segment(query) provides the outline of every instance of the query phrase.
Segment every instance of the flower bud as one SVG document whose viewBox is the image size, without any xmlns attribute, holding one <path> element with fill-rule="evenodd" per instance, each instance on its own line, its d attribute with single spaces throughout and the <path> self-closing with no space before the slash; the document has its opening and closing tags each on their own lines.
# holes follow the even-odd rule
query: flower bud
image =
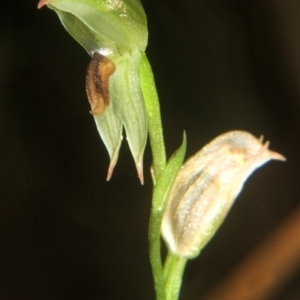
<svg viewBox="0 0 300 300">
<path fill-rule="evenodd" d="M 251 175 L 254 170 L 272 159 L 285 161 L 285 159 L 281 154 L 268 150 L 269 142 L 262 143 L 262 138 L 258 139 L 249 133 L 241 131 L 233 131 L 221 135 L 204 147 L 187 161 L 182 167 L 177 176 L 169 197 L 166 210 L 164 214 L 161 229 L 163 237 L 167 244 L 171 252 L 181 257 L 192 258 L 198 255 L 201 250 L 207 243 L 215 233 L 225 218 L 234 201 L 240 192 L 246 179 Z"/>
</svg>

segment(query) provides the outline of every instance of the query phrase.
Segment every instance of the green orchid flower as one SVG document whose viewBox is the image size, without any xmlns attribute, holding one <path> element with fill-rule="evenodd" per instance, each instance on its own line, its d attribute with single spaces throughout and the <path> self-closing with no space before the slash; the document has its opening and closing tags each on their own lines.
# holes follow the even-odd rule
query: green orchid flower
<svg viewBox="0 0 300 300">
<path fill-rule="evenodd" d="M 129 146 L 135 162 L 139 178 L 143 185 L 144 180 L 143 175 L 143 155 L 147 140 L 148 128 L 144 100 L 140 82 L 140 65 L 147 43 L 148 37 L 146 16 L 139 0 L 41 0 L 38 5 L 38 9 L 46 5 L 57 13 L 63 25 L 73 38 L 84 47 L 92 58 L 87 70 L 86 87 L 88 98 L 92 108 L 91 113 L 94 118 L 97 128 L 110 156 L 110 163 L 106 180 L 110 180 L 112 173 L 117 161 L 122 138 L 123 125 L 124 126 Z"/>
</svg>

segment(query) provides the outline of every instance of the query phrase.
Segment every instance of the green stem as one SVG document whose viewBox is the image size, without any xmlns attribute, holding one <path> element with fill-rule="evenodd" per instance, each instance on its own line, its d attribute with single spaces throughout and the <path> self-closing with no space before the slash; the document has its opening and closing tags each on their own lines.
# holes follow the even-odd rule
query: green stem
<svg viewBox="0 0 300 300">
<path fill-rule="evenodd" d="M 166 280 L 166 279 L 169 275 L 171 268 L 172 264 L 172 260 L 173 256 L 168 252 L 168 254 L 166 258 L 164 263 L 163 270 L 164 280 Z"/>
<path fill-rule="evenodd" d="M 153 182 L 155 186 L 157 179 L 164 169 L 166 165 L 166 156 L 164 144 L 159 102 L 151 66 L 144 52 L 142 55 L 140 70 L 140 74 L 141 86 L 144 98 L 147 115 L 147 120 L 148 124 L 150 141 L 153 159 Z M 162 211 L 159 210 L 159 204 L 153 197 L 149 228 L 150 262 L 151 263 L 157 300 L 165 300 L 165 296 L 163 272 L 161 257 L 160 232 L 160 227 L 162 216 Z"/>
<path fill-rule="evenodd" d="M 166 300 L 166 288 L 161 257 L 161 244 L 160 231 L 163 214 L 166 206 L 170 190 L 173 185 L 174 181 L 183 161 L 186 149 L 186 137 L 184 133 L 183 142 L 181 146 L 172 156 L 166 165 L 166 158 L 161 119 L 160 112 L 159 102 L 154 80 L 152 71 L 146 55 L 143 52 L 142 56 L 140 70 L 140 81 L 145 103 L 150 140 L 153 158 L 152 178 L 153 178 L 154 187 L 149 228 L 150 261 L 153 274 L 157 300 Z M 174 268 L 169 269 L 172 274 Z M 177 294 L 178 294 L 180 287 L 179 283 Z M 167 275 L 166 279 L 170 278 Z M 174 282 L 171 279 L 170 283 Z"/>
<path fill-rule="evenodd" d="M 152 175 L 154 186 L 157 180 L 164 169 L 166 165 L 166 156 L 163 135 L 159 101 L 151 67 L 145 53 L 142 53 L 142 56 L 140 70 L 140 78 L 142 91 L 143 93 L 146 110 L 150 141 L 153 159 L 153 177 Z M 163 272 L 161 257 L 160 234 L 160 225 L 162 217 L 162 211 L 159 209 L 160 205 L 153 197 L 149 228 L 150 260 L 153 274 L 157 300 L 165 300 L 165 296 Z"/>
<path fill-rule="evenodd" d="M 140 76 L 141 86 L 144 98 L 146 108 L 149 133 L 151 147 L 152 151 L 153 159 L 153 167 L 155 178 L 157 179 L 166 166 L 166 157 L 162 126 L 159 101 L 157 93 L 152 70 L 148 60 L 145 53 L 142 53 L 142 56 L 140 70 Z"/>
<path fill-rule="evenodd" d="M 160 226 L 162 217 L 162 213 L 152 208 L 150 219 L 149 230 L 149 241 L 150 247 L 149 251 L 150 257 L 150 264 L 151 262 L 153 276 L 156 293 L 156 300 L 166 300 L 165 293 L 165 287 L 161 257 L 161 251 L 160 230 Z"/>
<path fill-rule="evenodd" d="M 157 299 L 165 300 L 165 283 L 161 259 L 160 245 L 161 243 L 160 234 L 160 230 L 162 218 L 167 204 L 167 200 L 171 189 L 175 180 L 177 174 L 182 164 L 184 157 L 186 149 L 186 138 L 184 134 L 182 145 L 179 148 L 171 157 L 168 162 L 168 163 L 158 179 L 153 191 L 152 206 L 150 221 L 149 234 L 150 254 L 150 258 L 154 279 L 156 292 L 157 294 Z"/>
<path fill-rule="evenodd" d="M 169 252 L 166 261 L 164 268 L 164 275 L 166 296 L 166 300 L 176 300 L 178 299 L 181 286 L 183 273 L 186 265 L 187 259 L 179 257 Z"/>
</svg>

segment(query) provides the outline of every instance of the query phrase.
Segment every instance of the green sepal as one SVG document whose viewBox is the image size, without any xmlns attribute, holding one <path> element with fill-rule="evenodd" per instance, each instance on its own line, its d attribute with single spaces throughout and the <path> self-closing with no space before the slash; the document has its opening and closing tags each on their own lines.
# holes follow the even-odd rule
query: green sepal
<svg viewBox="0 0 300 300">
<path fill-rule="evenodd" d="M 136 54 L 122 60 L 118 61 L 116 73 L 112 76 L 110 85 L 111 89 L 111 93 L 110 95 L 111 99 L 121 112 L 122 120 L 126 133 L 126 137 L 135 162 L 138 174 L 141 181 L 143 184 L 143 155 L 147 140 L 148 129 L 144 101 L 140 85 L 139 69 L 141 56 L 141 52 L 137 52 Z"/>
<path fill-rule="evenodd" d="M 57 13 L 62 23 L 66 29 L 73 37 L 77 41 L 84 47 L 90 55 L 95 51 L 99 51 L 100 53 L 113 59 L 140 51 L 145 51 L 148 39 L 147 24 L 146 16 L 142 6 L 139 0 L 52 0 L 48 1 L 40 1 L 43 3 L 39 7 L 46 4 Z"/>
<path fill-rule="evenodd" d="M 108 107 L 104 114 L 96 115 L 94 117 L 98 131 L 102 139 L 109 154 L 110 159 L 110 163 L 107 175 L 107 181 L 111 178 L 115 165 L 116 165 L 122 140 L 122 122 L 120 113 L 113 101 Z"/>
</svg>

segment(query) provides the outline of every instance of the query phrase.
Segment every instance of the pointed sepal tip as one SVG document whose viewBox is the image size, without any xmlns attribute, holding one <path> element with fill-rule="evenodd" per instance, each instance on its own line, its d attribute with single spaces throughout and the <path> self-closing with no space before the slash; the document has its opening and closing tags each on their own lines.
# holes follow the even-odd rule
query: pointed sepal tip
<svg viewBox="0 0 300 300">
<path fill-rule="evenodd" d="M 139 179 L 141 183 L 141 185 L 144 185 L 144 180 L 143 169 L 143 165 L 139 163 L 137 163 L 136 166 L 137 171 Z"/>
<path fill-rule="evenodd" d="M 49 4 L 51 0 L 40 0 L 37 7 L 38 7 L 38 9 L 42 8 L 43 6 Z"/>
</svg>

